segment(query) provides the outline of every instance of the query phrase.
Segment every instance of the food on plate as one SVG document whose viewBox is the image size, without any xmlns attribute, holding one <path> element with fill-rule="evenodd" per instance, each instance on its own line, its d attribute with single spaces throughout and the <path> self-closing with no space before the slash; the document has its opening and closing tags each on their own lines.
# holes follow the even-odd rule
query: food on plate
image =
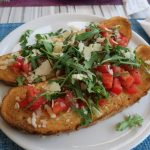
<svg viewBox="0 0 150 150">
<path fill-rule="evenodd" d="M 87 34 L 85 32 L 77 35 L 76 39 L 83 45 L 76 49 L 69 48 L 65 50 L 57 60 L 53 59 L 53 63 L 56 69 L 61 69 L 62 75 L 47 81 L 40 83 L 24 86 L 12 88 L 3 99 L 1 110 L 2 118 L 12 126 L 30 133 L 43 134 L 53 134 L 68 131 L 72 131 L 79 128 L 88 126 L 98 121 L 111 116 L 138 101 L 141 97 L 145 95 L 150 88 L 150 62 L 149 64 L 150 56 L 150 47 L 142 45 L 138 46 L 135 51 L 123 46 L 109 44 L 109 39 L 107 39 L 106 44 L 103 48 L 91 52 L 94 45 L 91 46 L 87 44 Z M 96 28 L 93 24 L 91 27 Z"/>
<path fill-rule="evenodd" d="M 118 131 L 122 131 L 128 128 L 132 128 L 137 126 L 141 126 L 144 120 L 143 119 L 140 115 L 136 114 L 134 115 L 130 116 L 132 115 L 130 115 L 124 118 L 124 120 L 120 122 L 116 125 L 116 130 Z"/>
<path fill-rule="evenodd" d="M 33 31 L 27 30 L 21 37 L 19 41 L 21 47 L 21 51 L 13 53 L 2 56 L 0 56 L 0 80 L 1 80 L 11 85 L 15 85 L 18 84 L 19 86 L 28 84 L 41 82 L 54 77 L 61 75 L 62 72 L 57 69 L 57 72 L 53 63 L 54 59 L 58 59 L 69 47 L 76 53 L 77 50 L 82 51 L 87 60 L 90 58 L 91 52 L 89 51 L 98 51 L 101 49 L 106 49 L 110 47 L 108 46 L 114 47 L 119 45 L 125 47 L 127 46 L 129 41 L 131 37 L 131 29 L 130 24 L 127 19 L 120 17 L 114 17 L 100 23 L 92 23 L 84 29 L 80 29 L 72 28 L 65 30 L 61 29 L 57 31 L 43 34 L 33 34 Z M 34 42 L 29 40 L 34 36 Z M 87 50 L 83 51 L 83 48 Z"/>
<path fill-rule="evenodd" d="M 9 55 L 1 56 L 1 67 L 3 71 L 0 79 L 10 83 L 14 83 L 18 82 L 18 85 L 26 85 L 13 88 L 7 93 L 2 102 L 1 109 L 1 116 L 7 123 L 14 127 L 30 133 L 43 134 L 53 134 L 61 132 L 70 131 L 83 127 L 89 126 L 99 120 L 101 120 L 110 116 L 137 102 L 140 98 L 146 94 L 150 87 L 150 46 L 139 45 L 136 50 L 128 48 L 127 46 L 131 37 L 131 32 L 130 25 L 127 20 L 120 17 L 116 17 L 100 23 L 90 23 L 83 29 L 75 29 L 73 28 L 66 30 L 61 29 L 54 33 L 40 34 L 35 35 L 36 42 L 34 44 L 28 45 L 28 37 L 30 37 L 30 30 L 26 31 L 24 35 L 20 38 L 20 43 L 22 47 L 22 51 Z M 6 80 L 3 75 L 7 76 L 8 71 L 10 75 Z M 32 79 L 28 80 L 31 75 Z"/>
</svg>

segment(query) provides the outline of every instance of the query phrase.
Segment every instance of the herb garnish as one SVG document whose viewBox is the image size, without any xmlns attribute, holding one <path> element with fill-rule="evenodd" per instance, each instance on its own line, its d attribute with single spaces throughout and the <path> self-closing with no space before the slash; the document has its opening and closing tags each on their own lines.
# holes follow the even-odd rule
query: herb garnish
<svg viewBox="0 0 150 150">
<path fill-rule="evenodd" d="M 16 79 L 16 81 L 18 85 L 19 86 L 20 86 L 24 85 L 25 79 L 25 77 L 23 76 L 18 76 Z"/>
<path fill-rule="evenodd" d="M 138 114 L 131 116 L 130 115 L 126 117 L 125 116 L 125 120 L 120 122 L 116 125 L 116 130 L 118 131 L 122 131 L 128 128 L 132 128 L 137 126 L 141 126 L 143 122 L 143 118 Z"/>
<path fill-rule="evenodd" d="M 21 36 L 19 41 L 22 49 L 24 49 L 26 46 L 28 42 L 28 40 L 27 40 L 30 35 L 33 31 L 31 30 L 26 30 L 28 31 L 24 31 L 26 32 Z"/>
</svg>

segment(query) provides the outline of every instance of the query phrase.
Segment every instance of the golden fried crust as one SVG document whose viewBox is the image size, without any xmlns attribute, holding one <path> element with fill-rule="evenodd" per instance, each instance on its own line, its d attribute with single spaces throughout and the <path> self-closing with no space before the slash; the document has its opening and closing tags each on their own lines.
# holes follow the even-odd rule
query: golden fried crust
<svg viewBox="0 0 150 150">
<path fill-rule="evenodd" d="M 100 25 L 103 25 L 107 27 L 107 28 L 111 28 L 111 27 L 116 25 L 120 25 L 120 32 L 128 38 L 128 40 L 130 40 L 132 36 L 131 26 L 129 21 L 128 20 L 128 19 L 122 17 L 116 16 L 118 17 L 113 17 L 107 20 L 105 20 L 101 22 L 100 21 Z"/>
<path fill-rule="evenodd" d="M 80 124 L 81 120 L 80 116 L 79 116 L 74 112 L 72 111 L 60 114 L 58 117 L 53 119 L 49 117 L 47 113 L 43 110 L 42 113 L 41 117 L 37 120 L 38 123 L 40 119 L 46 119 L 48 122 L 46 127 L 44 128 L 35 128 L 31 125 L 27 123 L 27 118 L 31 116 L 32 112 L 30 111 L 25 110 L 21 109 L 14 109 L 14 106 L 16 102 L 16 96 L 20 96 L 25 94 L 26 90 L 24 86 L 22 87 L 17 87 L 10 90 L 3 100 L 1 110 L 1 114 L 2 118 L 12 126 L 16 128 L 20 129 L 29 133 L 44 134 L 53 134 L 61 132 L 70 131 L 72 131 L 78 128 Z M 142 84 L 138 86 L 138 91 L 137 93 L 133 95 L 129 95 L 123 92 L 118 96 L 111 96 L 108 101 L 109 102 L 105 105 L 106 106 L 101 108 L 102 115 L 99 118 L 95 117 L 93 122 L 90 124 L 92 124 L 99 120 L 102 120 L 111 116 L 112 115 L 121 111 L 125 108 L 133 104 L 138 101 L 141 97 L 145 95 L 150 88 L 150 75 L 148 75 L 141 66 L 140 71 L 142 78 Z M 144 61 L 145 60 L 150 59 L 150 47 L 141 45 L 141 46 L 137 47 L 137 55 L 138 57 L 142 57 Z M 47 82 L 43 82 L 43 83 L 36 84 L 36 88 L 41 88 Z"/>
<path fill-rule="evenodd" d="M 14 84 L 16 84 L 16 79 L 18 75 L 13 72 L 10 68 L 6 68 L 8 69 L 0 69 L 0 80 L 5 82 L 5 83 L 13 85 Z M 10 58 L 11 56 L 11 54 L 5 54 L 7 55 L 0 56 L 0 62 L 4 61 Z M 1 63 L 0 66 L 2 65 Z"/>
</svg>

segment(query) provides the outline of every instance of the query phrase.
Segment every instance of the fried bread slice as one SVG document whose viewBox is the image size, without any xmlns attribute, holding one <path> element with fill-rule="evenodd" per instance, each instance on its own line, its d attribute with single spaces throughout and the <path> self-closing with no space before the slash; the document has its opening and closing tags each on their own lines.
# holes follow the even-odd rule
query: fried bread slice
<svg viewBox="0 0 150 150">
<path fill-rule="evenodd" d="M 28 123 L 28 118 L 32 116 L 33 120 L 33 112 L 28 110 L 22 109 L 15 109 L 15 105 L 17 101 L 15 97 L 25 95 L 26 91 L 25 85 L 21 87 L 16 87 L 11 89 L 4 98 L 2 103 L 1 110 L 1 115 L 4 120 L 10 125 L 18 129 L 20 129 L 29 133 L 44 134 L 44 135 L 55 134 L 61 132 L 72 131 L 76 129 L 80 128 L 81 118 L 78 114 L 71 110 L 60 114 L 55 118 L 50 118 L 48 114 L 46 113 L 44 109 L 42 109 L 41 115 L 36 118 L 36 122 L 37 126 L 35 127 L 33 123 L 35 123 L 31 119 L 31 124 Z M 98 117 L 95 116 L 92 123 L 91 124 L 95 123 L 97 121 L 102 120 L 111 116 L 121 111 L 127 107 L 139 101 L 142 96 L 146 95 L 148 91 L 150 88 L 150 75 L 144 70 L 144 66 L 142 65 L 140 69 L 141 76 L 142 80 L 142 83 L 136 88 L 138 88 L 138 92 L 136 94 L 130 95 L 126 93 L 122 92 L 120 95 L 116 96 L 112 96 L 108 99 L 108 103 L 103 107 L 101 109 L 101 115 L 102 116 Z M 150 46 L 140 45 L 136 50 L 137 56 L 145 61 L 146 60 L 150 60 Z M 38 127 L 38 123 L 39 125 L 41 120 L 46 120 L 47 123 L 45 127 Z M 42 82 L 44 83 L 39 83 L 34 86 L 39 89 L 43 87 L 48 82 Z M 35 116 L 34 114 L 34 118 L 35 120 Z"/>
</svg>

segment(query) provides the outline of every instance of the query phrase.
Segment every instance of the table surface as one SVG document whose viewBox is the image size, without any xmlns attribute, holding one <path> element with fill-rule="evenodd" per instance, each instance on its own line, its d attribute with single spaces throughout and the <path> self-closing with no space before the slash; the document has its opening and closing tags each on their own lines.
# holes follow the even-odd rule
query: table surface
<svg viewBox="0 0 150 150">
<path fill-rule="evenodd" d="M 123 5 L 98 5 L 88 6 L 84 5 L 86 6 L 58 6 L 40 7 L 0 7 L 0 23 L 10 23 L 27 22 L 36 18 L 47 15 L 58 13 L 73 13 L 90 14 L 94 14 L 99 16 L 102 17 L 110 18 L 110 17 L 119 15 L 120 16 L 131 18 L 145 18 L 149 16 L 150 18 L 150 9 L 148 9 L 148 10 L 134 15 L 128 16 Z"/>
</svg>

